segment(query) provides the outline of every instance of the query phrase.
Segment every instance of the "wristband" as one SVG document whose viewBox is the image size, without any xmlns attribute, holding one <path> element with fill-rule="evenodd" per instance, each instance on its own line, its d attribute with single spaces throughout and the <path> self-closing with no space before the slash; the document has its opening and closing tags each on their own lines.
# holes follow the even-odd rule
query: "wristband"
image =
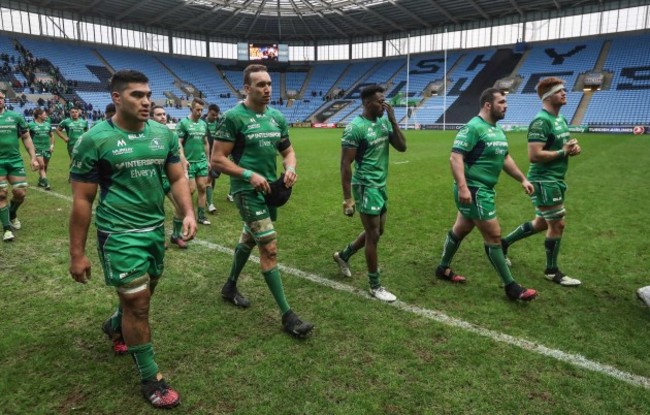
<svg viewBox="0 0 650 415">
<path fill-rule="evenodd" d="M 295 173 L 296 171 L 294 166 L 287 166 L 286 169 L 286 171 Z"/>
<path fill-rule="evenodd" d="M 566 152 L 562 149 L 563 150 L 559 150 L 556 152 L 558 156 L 558 158 L 562 158 L 566 156 Z"/>
<path fill-rule="evenodd" d="M 253 172 L 250 170 L 245 169 L 242 174 L 242 178 L 250 182 L 251 177 L 252 179 Z"/>
</svg>

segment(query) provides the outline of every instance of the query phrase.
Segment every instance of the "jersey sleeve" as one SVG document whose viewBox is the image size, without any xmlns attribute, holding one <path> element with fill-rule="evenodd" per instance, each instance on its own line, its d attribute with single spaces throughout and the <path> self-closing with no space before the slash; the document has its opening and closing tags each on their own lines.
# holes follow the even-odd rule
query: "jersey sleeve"
<svg viewBox="0 0 650 415">
<path fill-rule="evenodd" d="M 28 128 L 32 137 L 34 137 L 36 133 L 36 126 L 35 122 L 32 122 L 28 123 Z"/>
<path fill-rule="evenodd" d="M 18 117 L 17 127 L 17 131 L 19 136 L 21 136 L 30 129 L 24 117 L 22 115 Z"/>
<path fill-rule="evenodd" d="M 542 118 L 535 118 L 531 123 L 528 130 L 527 139 L 528 142 L 539 142 L 544 143 L 548 140 L 549 127 L 547 122 Z"/>
<path fill-rule="evenodd" d="M 89 130 L 89 125 L 88 120 L 85 120 L 84 125 L 84 132 Z"/>
<path fill-rule="evenodd" d="M 177 125 L 176 129 L 176 133 L 179 139 L 180 140 L 184 140 L 186 137 L 187 139 L 187 131 L 185 125 L 186 124 L 182 121 Z"/>
<path fill-rule="evenodd" d="M 342 148 L 358 148 L 362 139 L 361 135 L 355 125 L 351 123 L 347 125 L 343 133 L 341 144 Z"/>
<path fill-rule="evenodd" d="M 281 139 L 285 139 L 289 137 L 289 130 L 288 125 L 284 116 L 280 116 L 278 120 L 277 120 L 279 128 L 281 129 Z"/>
<path fill-rule="evenodd" d="M 452 152 L 462 154 L 464 155 L 468 153 L 476 146 L 477 140 L 478 135 L 470 125 L 464 125 L 458 132 L 453 143 L 452 148 Z"/>
<path fill-rule="evenodd" d="M 236 136 L 237 135 L 235 123 L 233 117 L 226 114 L 223 119 L 219 124 L 215 133 L 215 139 L 218 141 L 235 142 Z"/>
<path fill-rule="evenodd" d="M 58 123 L 57 130 L 61 131 L 66 130 L 67 123 L 67 119 L 63 119 L 59 124 Z"/>
<path fill-rule="evenodd" d="M 75 181 L 91 183 L 99 183 L 99 171 L 98 152 L 93 139 L 87 134 L 83 134 L 75 144 L 72 151 L 71 158 L 72 158 L 70 168 L 70 179 Z"/>
<path fill-rule="evenodd" d="M 180 149 L 179 140 L 177 134 L 169 129 L 169 137 L 170 147 L 166 162 L 168 164 L 174 164 L 180 162 Z"/>
</svg>

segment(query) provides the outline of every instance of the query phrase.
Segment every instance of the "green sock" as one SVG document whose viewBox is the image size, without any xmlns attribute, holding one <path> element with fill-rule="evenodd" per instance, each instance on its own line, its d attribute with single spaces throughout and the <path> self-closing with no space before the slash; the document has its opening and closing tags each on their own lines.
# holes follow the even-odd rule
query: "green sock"
<svg viewBox="0 0 650 415">
<path fill-rule="evenodd" d="M 3 227 L 3 230 L 7 230 L 10 229 L 9 209 L 7 206 L 0 208 L 0 221 Z"/>
<path fill-rule="evenodd" d="M 370 287 L 373 289 L 377 288 L 381 286 L 380 281 L 380 275 L 379 271 L 375 272 L 368 272 L 368 276 Z"/>
<path fill-rule="evenodd" d="M 155 379 L 155 378 L 159 371 L 158 367 L 154 359 L 154 354 L 153 347 L 151 343 L 134 346 L 128 346 L 128 353 L 132 355 L 140 374 L 141 380 L 145 381 Z"/>
<path fill-rule="evenodd" d="M 236 246 L 233 260 L 229 276 L 229 280 L 236 282 L 250 255 L 252 249 L 247 245 L 239 242 L 237 246 Z"/>
<path fill-rule="evenodd" d="M 443 251 L 440 266 L 447 268 L 449 267 L 452 261 L 454 256 L 458 249 L 462 240 L 460 239 L 450 230 L 448 233 L 444 243 Z"/>
<path fill-rule="evenodd" d="M 9 216 L 11 220 L 15 219 L 17 215 L 16 214 L 18 209 L 23 202 L 17 202 L 13 200 L 12 199 L 9 205 Z"/>
<path fill-rule="evenodd" d="M 353 248 L 352 244 L 348 244 L 343 250 L 339 252 L 339 254 L 340 258 L 347 262 L 351 256 L 355 254 L 357 251 Z"/>
<path fill-rule="evenodd" d="M 546 238 L 544 243 L 545 247 L 547 260 L 546 267 L 546 273 L 552 273 L 557 272 L 558 268 L 557 261 L 559 253 L 560 248 L 561 238 Z"/>
<path fill-rule="evenodd" d="M 172 237 L 176 238 L 180 237 L 182 230 L 182 224 L 183 224 L 182 220 L 175 217 L 173 217 Z"/>
<path fill-rule="evenodd" d="M 207 186 L 206 188 L 206 192 L 207 202 L 206 202 L 208 205 L 213 204 L 213 190 L 212 186 Z"/>
<path fill-rule="evenodd" d="M 199 207 L 198 210 L 198 218 L 205 218 L 205 208 L 203 208 Z"/>
<path fill-rule="evenodd" d="M 505 259 L 501 245 L 491 245 L 485 244 L 484 247 L 487 255 L 490 261 L 495 269 L 498 273 L 502 280 L 506 285 L 514 281 L 510 270 L 505 261 Z"/>
<path fill-rule="evenodd" d="M 521 239 L 523 239 L 538 232 L 533 227 L 533 222 L 525 222 L 517 227 L 510 233 L 502 239 L 506 242 L 508 246 Z"/>
<path fill-rule="evenodd" d="M 284 315 L 290 308 L 286 299 L 279 271 L 277 266 L 269 270 L 262 272 L 266 282 L 274 298 L 280 309 L 282 315 Z"/>
<path fill-rule="evenodd" d="M 121 305 L 119 305 L 114 313 L 110 318 L 111 324 L 113 331 L 121 331 L 121 326 L 122 314 L 123 314 Z"/>
</svg>

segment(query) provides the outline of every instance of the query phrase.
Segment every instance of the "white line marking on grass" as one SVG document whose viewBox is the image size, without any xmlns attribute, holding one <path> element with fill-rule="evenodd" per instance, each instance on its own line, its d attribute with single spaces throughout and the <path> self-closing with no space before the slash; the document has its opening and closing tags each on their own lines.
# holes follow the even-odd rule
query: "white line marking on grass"
<svg viewBox="0 0 650 415">
<path fill-rule="evenodd" d="M 458 328 L 477 335 L 488 338 L 494 341 L 507 344 L 570 364 L 584 369 L 603 374 L 636 386 L 650 389 L 650 378 L 626 372 L 609 365 L 603 364 L 590 360 L 579 354 L 568 353 L 557 349 L 553 349 L 526 339 L 516 337 L 481 327 L 472 323 L 446 315 L 445 313 L 416 306 L 398 300 L 392 303 L 384 303 L 384 304 L 440 323 L 448 326 Z M 297 269 L 280 264 L 278 264 L 279 269 L 286 273 L 336 290 L 356 295 L 369 300 L 375 300 L 364 290 Z M 231 256 L 235 253 L 233 249 L 200 239 L 194 239 L 193 243 Z M 55 192 L 36 189 L 41 192 L 71 202 L 73 198 Z M 251 255 L 250 260 L 259 264 L 259 257 Z"/>
<path fill-rule="evenodd" d="M 411 161 L 408 160 L 404 161 L 395 162 L 392 164 L 405 164 L 410 162 Z"/>
</svg>

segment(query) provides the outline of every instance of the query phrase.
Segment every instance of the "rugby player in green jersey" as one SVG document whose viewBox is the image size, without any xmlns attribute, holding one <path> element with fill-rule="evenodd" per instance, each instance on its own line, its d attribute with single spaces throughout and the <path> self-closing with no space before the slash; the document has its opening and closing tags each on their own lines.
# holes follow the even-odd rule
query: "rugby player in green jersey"
<svg viewBox="0 0 650 415">
<path fill-rule="evenodd" d="M 344 249 L 333 254 L 334 261 L 338 263 L 343 275 L 350 277 L 351 273 L 348 262 L 351 256 L 365 246 L 365 255 L 371 295 L 380 300 L 390 302 L 395 301 L 396 297 L 381 285 L 377 254 L 377 247 L 380 237 L 383 233 L 387 215 L 387 200 L 386 182 L 388 172 L 389 144 L 399 152 L 406 152 L 406 140 L 396 120 L 393 108 L 385 101 L 384 88 L 378 85 L 365 87 L 361 92 L 363 110 L 362 114 L 354 118 L 344 131 L 342 139 L 341 168 L 341 180 L 343 195 L 343 213 L 351 217 L 358 208 L 364 230 Z M 355 161 L 355 170 L 353 175 L 351 165 Z"/>
<path fill-rule="evenodd" d="M 497 122 L 505 117 L 507 107 L 506 96 L 498 89 L 490 88 L 482 92 L 480 99 L 480 113 L 460 129 L 453 144 L 450 160 L 451 168 L 454 179 L 454 196 L 458 211 L 455 223 L 448 233 L 444 244 L 441 261 L 435 272 L 438 278 L 455 283 L 462 283 L 466 281 L 465 277 L 457 274 L 449 267 L 462 241 L 476 226 L 483 236 L 485 251 L 491 263 L 503 281 L 507 297 L 513 300 L 530 301 L 538 295 L 534 289 L 526 289 L 515 282 L 507 265 L 501 245 L 501 230 L 496 215 L 494 187 L 502 170 L 519 182 L 527 194 L 533 194 L 534 188 L 517 166 L 508 151 L 508 143 L 504 132 Z"/>
<path fill-rule="evenodd" d="M 268 204 L 264 196 L 271 193 L 270 182 L 277 180 L 276 158 L 278 151 L 283 159 L 285 187 L 290 188 L 296 183 L 296 155 L 289 139 L 288 125 L 280 112 L 268 106 L 271 95 L 271 78 L 264 65 L 250 65 L 243 71 L 243 81 L 246 99 L 224 114 L 224 119 L 216 133 L 211 167 L 229 176 L 234 200 L 244 224 L 239 241 L 235 248 L 234 258 L 229 276 L 221 291 L 222 298 L 244 309 L 251 303 L 239 293 L 236 283 L 253 247 L 258 246 L 262 274 L 280 310 L 284 330 L 293 335 L 300 337 L 306 336 L 313 328 L 313 324 L 301 320 L 288 304 L 277 264 L 276 232 L 273 223 L 277 217 L 277 207 Z"/>
<path fill-rule="evenodd" d="M 149 322 L 150 301 L 164 269 L 164 199 L 162 185 L 162 172 L 166 173 L 171 185 L 171 191 L 183 212 L 183 237 L 188 240 L 195 236 L 196 226 L 188 183 L 181 165 L 178 140 L 170 129 L 163 125 L 149 120 L 151 93 L 146 75 L 136 71 L 122 70 L 114 73 L 109 83 L 112 99 L 118 112 L 109 120 L 100 122 L 78 140 L 73 150 L 70 172 L 73 200 L 69 229 L 70 235 L 70 274 L 77 282 L 86 283 L 90 277 L 91 265 L 85 253 L 85 244 L 92 215 L 93 202 L 100 187 L 100 199 L 96 210 L 97 246 L 106 284 L 115 287 L 120 304 L 116 313 L 103 324 L 102 329 L 112 339 L 116 353 L 125 351 L 116 348 L 121 340 L 133 358 L 139 372 L 143 397 L 155 407 L 169 408 L 180 404 L 179 394 L 167 385 L 155 362 Z"/>
<path fill-rule="evenodd" d="M 54 140 L 48 115 L 47 110 L 40 108 L 36 108 L 33 113 L 34 120 L 28 124 L 30 132 L 35 149 L 35 153 L 40 166 L 39 173 L 38 187 L 42 187 L 46 190 L 52 189 L 47 178 L 47 170 L 51 156 L 54 150 Z"/>
<path fill-rule="evenodd" d="M 34 145 L 30 136 L 28 126 L 23 116 L 15 112 L 7 110 L 5 106 L 5 94 L 0 91 L 0 219 L 3 229 L 3 242 L 10 242 L 14 240 L 12 229 L 17 230 L 23 226 L 17 217 L 17 211 L 20 205 L 24 202 L 28 185 L 23 160 L 19 148 L 19 137 L 22 141 L 31 159 L 31 167 L 33 171 L 38 170 L 40 166 L 36 157 Z M 12 188 L 12 199 L 8 204 L 8 190 L 10 184 Z"/>
<path fill-rule="evenodd" d="M 560 113 L 560 108 L 566 104 L 566 92 L 563 80 L 553 77 L 541 79 L 536 91 L 542 100 L 543 108 L 535 117 L 528 128 L 528 155 L 531 163 L 528 174 L 528 180 L 535 186 L 535 191 L 531 198 L 535 211 L 535 218 L 520 225 L 502 240 L 503 251 L 506 256 L 509 247 L 515 242 L 539 232 L 546 230 L 544 245 L 546 252 L 546 267 L 543 275 L 548 279 L 566 287 L 580 286 L 581 281 L 570 277 L 561 272 L 558 266 L 558 258 L 565 222 L 564 194 L 567 188 L 565 177 L 568 166 L 568 158 L 581 154 L 581 148 L 576 139 L 571 139 L 566 119 Z"/>
<path fill-rule="evenodd" d="M 81 109 L 77 107 L 72 107 L 70 110 L 70 117 L 65 119 L 57 126 L 56 133 L 59 137 L 67 143 L 67 150 L 70 157 L 71 157 L 73 147 L 81 135 L 88 130 L 88 121 L 82 118 L 81 117 Z M 66 136 L 61 133 L 64 130 L 66 131 Z"/>
<path fill-rule="evenodd" d="M 204 101 L 195 97 L 191 104 L 191 111 L 189 116 L 180 121 L 176 128 L 176 132 L 183 147 L 186 159 L 189 163 L 188 174 L 191 193 L 198 191 L 198 195 L 197 199 L 198 209 L 197 222 L 204 225 L 210 225 L 211 223 L 206 216 L 206 189 L 208 181 L 208 174 L 209 170 L 208 161 L 209 156 L 208 149 L 208 128 L 206 122 L 201 117 L 204 105 Z"/>
<path fill-rule="evenodd" d="M 208 127 L 208 142 L 209 146 L 208 155 L 208 160 L 212 152 L 214 137 L 218 128 L 219 124 L 222 120 L 223 116 L 220 112 L 219 106 L 215 104 L 209 105 L 207 114 L 204 119 Z M 213 201 L 213 191 L 216 186 L 216 181 L 219 177 L 221 173 L 220 172 L 210 168 L 209 171 L 208 182 L 206 188 L 206 200 L 208 212 L 215 215 L 217 211 Z"/>
<path fill-rule="evenodd" d="M 169 181 L 163 171 L 163 191 L 172 204 L 174 211 L 172 232 L 171 234 L 170 241 L 181 249 L 187 249 L 187 242 L 181 237 L 182 229 L 182 210 L 174 198 L 170 191 L 171 189 Z M 162 106 L 154 105 L 151 111 L 151 119 L 161 124 L 166 125 L 167 123 L 167 115 L 165 110 Z M 179 151 L 182 165 L 186 173 L 187 170 L 187 161 L 186 161 L 182 150 L 182 146 L 179 146 Z"/>
</svg>

